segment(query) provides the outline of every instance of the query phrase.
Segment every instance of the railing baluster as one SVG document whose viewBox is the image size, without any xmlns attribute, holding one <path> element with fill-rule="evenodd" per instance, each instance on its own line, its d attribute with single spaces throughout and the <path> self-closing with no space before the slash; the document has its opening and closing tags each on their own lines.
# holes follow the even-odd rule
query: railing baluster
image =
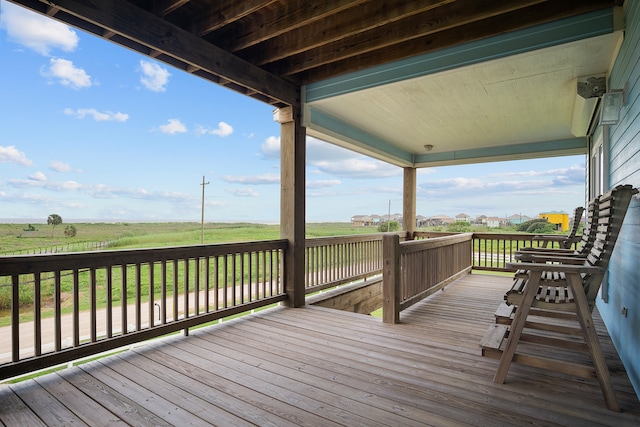
<svg viewBox="0 0 640 427">
<path fill-rule="evenodd" d="M 200 290 L 200 277 L 201 271 L 200 258 L 195 258 L 194 261 L 194 315 L 200 315 L 200 298 L 199 294 Z"/>
<path fill-rule="evenodd" d="M 34 342 L 34 346 L 35 356 L 40 356 L 42 353 L 42 321 L 41 298 L 41 273 L 37 271 L 34 275 Z"/>
<path fill-rule="evenodd" d="M 155 291 L 154 268 L 154 263 L 149 261 L 148 266 L 148 323 L 149 327 L 153 327 L 155 324 L 155 300 L 154 295 Z"/>
<path fill-rule="evenodd" d="M 93 267 L 90 270 L 90 338 L 91 342 L 96 342 L 97 338 L 97 312 L 96 289 L 96 271 Z"/>
<path fill-rule="evenodd" d="M 128 333 L 128 307 L 127 274 L 127 264 L 120 264 L 121 274 L 121 333 L 124 335 Z"/>
<path fill-rule="evenodd" d="M 204 312 L 206 313 L 210 312 L 210 303 L 209 301 L 210 297 L 209 292 L 210 294 L 210 257 L 206 256 L 204 259 L 204 281 L 205 279 L 204 288 L 205 286 L 204 293 Z"/>
<path fill-rule="evenodd" d="M 135 266 L 136 270 L 135 271 L 135 308 L 136 328 L 136 332 L 141 330 L 141 271 L 141 264 L 136 262 Z"/>
<path fill-rule="evenodd" d="M 60 351 L 62 347 L 61 320 L 61 273 L 59 270 L 54 272 L 54 313 L 55 335 L 55 351 Z"/>
<path fill-rule="evenodd" d="M 106 269 L 106 334 L 109 339 L 113 336 L 113 314 L 112 312 L 113 308 L 112 304 L 113 298 L 113 287 L 112 270 L 112 266 L 107 266 Z"/>
<path fill-rule="evenodd" d="M 173 262 L 173 319 L 175 321 L 179 319 L 179 263 L 177 259 L 174 259 Z"/>
<path fill-rule="evenodd" d="M 19 328 L 19 309 L 20 305 L 19 294 L 19 275 L 12 275 L 12 287 L 11 310 L 11 324 L 12 346 L 12 361 L 17 362 L 20 357 L 20 341 L 19 337 L 20 333 Z"/>
<path fill-rule="evenodd" d="M 160 320 L 161 324 L 166 324 L 167 320 L 167 307 L 166 309 L 167 301 L 167 265 L 166 260 L 162 259 L 161 262 L 161 301 L 160 316 Z"/>
<path fill-rule="evenodd" d="M 80 344 L 80 316 L 79 275 L 79 271 L 75 268 L 72 273 L 72 281 L 73 303 L 73 346 L 77 348 Z"/>
</svg>

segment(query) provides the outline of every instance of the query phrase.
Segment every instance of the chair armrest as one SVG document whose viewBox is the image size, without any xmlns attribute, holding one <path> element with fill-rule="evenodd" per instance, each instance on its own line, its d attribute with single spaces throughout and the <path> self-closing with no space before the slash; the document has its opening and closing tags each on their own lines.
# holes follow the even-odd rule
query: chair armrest
<svg viewBox="0 0 640 427">
<path fill-rule="evenodd" d="M 562 242 L 568 238 L 568 236 L 564 235 L 536 235 L 531 239 L 534 240 L 544 240 L 558 242 Z"/>
<path fill-rule="evenodd" d="M 522 252 L 556 252 L 573 253 L 574 251 L 573 249 L 557 248 L 532 247 L 531 247 L 522 247 L 515 253 Z"/>
<path fill-rule="evenodd" d="M 576 274 L 583 273 L 596 273 L 605 271 L 600 267 L 587 265 L 557 264 L 532 263 L 526 262 L 518 262 L 514 263 L 505 263 L 507 268 L 518 270 L 519 269 L 533 271 L 548 271 L 553 272 L 576 273 Z"/>
<path fill-rule="evenodd" d="M 572 264 L 579 263 L 583 263 L 586 258 L 586 255 L 580 254 L 558 254 L 550 252 L 537 252 L 533 253 L 516 253 L 515 256 L 516 259 L 524 262 L 556 262 Z"/>
</svg>

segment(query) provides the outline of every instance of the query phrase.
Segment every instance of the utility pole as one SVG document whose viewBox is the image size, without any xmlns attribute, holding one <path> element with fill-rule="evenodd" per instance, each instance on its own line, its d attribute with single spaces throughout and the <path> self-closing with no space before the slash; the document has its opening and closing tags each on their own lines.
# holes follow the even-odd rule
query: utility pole
<svg viewBox="0 0 640 427">
<path fill-rule="evenodd" d="M 205 176 L 203 176 L 202 183 L 202 198 L 201 219 L 201 244 L 204 244 L 204 202 L 205 190 L 205 186 L 209 184 L 209 182 L 205 182 Z"/>
</svg>

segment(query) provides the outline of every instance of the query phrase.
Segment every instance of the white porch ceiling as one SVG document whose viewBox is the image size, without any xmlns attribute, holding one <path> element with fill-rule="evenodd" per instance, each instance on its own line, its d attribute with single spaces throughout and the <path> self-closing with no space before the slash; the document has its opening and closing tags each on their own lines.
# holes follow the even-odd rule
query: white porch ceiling
<svg viewBox="0 0 640 427">
<path fill-rule="evenodd" d="M 397 165 L 419 167 L 576 154 L 585 153 L 587 149 L 585 134 L 572 134 L 573 109 L 584 106 L 577 98 L 577 78 L 608 73 L 613 64 L 623 33 L 619 31 L 539 49 L 420 76 L 310 100 L 305 106 L 305 111 L 309 135 Z M 424 150 L 426 144 L 434 146 L 431 152 Z"/>
</svg>

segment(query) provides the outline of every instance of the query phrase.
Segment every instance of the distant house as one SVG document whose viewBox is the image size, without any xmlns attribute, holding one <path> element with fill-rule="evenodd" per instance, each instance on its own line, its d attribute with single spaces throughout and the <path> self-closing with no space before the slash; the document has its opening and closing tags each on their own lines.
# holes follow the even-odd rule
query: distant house
<svg viewBox="0 0 640 427">
<path fill-rule="evenodd" d="M 451 217 L 444 215 L 437 215 L 429 218 L 428 223 L 429 221 L 429 225 L 435 226 L 446 225 L 451 224 L 455 222 L 455 219 Z"/>
<path fill-rule="evenodd" d="M 544 212 L 539 214 L 538 217 L 542 219 L 546 219 L 550 223 L 555 225 L 557 230 L 565 231 L 569 231 L 569 213 L 562 211 L 551 211 L 549 212 Z"/>
<path fill-rule="evenodd" d="M 467 214 L 463 213 L 459 213 L 461 214 L 456 215 L 455 220 L 457 222 L 463 222 L 470 223 L 471 221 L 471 217 Z"/>
<path fill-rule="evenodd" d="M 492 228 L 498 228 L 507 222 L 504 218 L 492 217 L 488 217 L 487 220 L 487 227 Z"/>
<path fill-rule="evenodd" d="M 351 225 L 357 227 L 363 227 L 370 226 L 374 223 L 373 222 L 371 217 L 367 215 L 356 215 L 351 218 Z"/>
<path fill-rule="evenodd" d="M 487 223 L 487 218 L 489 218 L 485 215 L 480 215 L 478 216 L 477 216 L 474 222 L 476 224 L 486 225 Z"/>
<path fill-rule="evenodd" d="M 516 214 L 509 216 L 507 219 L 509 224 L 514 225 L 518 225 L 531 220 L 532 218 L 525 215 L 517 214 Z"/>
</svg>

